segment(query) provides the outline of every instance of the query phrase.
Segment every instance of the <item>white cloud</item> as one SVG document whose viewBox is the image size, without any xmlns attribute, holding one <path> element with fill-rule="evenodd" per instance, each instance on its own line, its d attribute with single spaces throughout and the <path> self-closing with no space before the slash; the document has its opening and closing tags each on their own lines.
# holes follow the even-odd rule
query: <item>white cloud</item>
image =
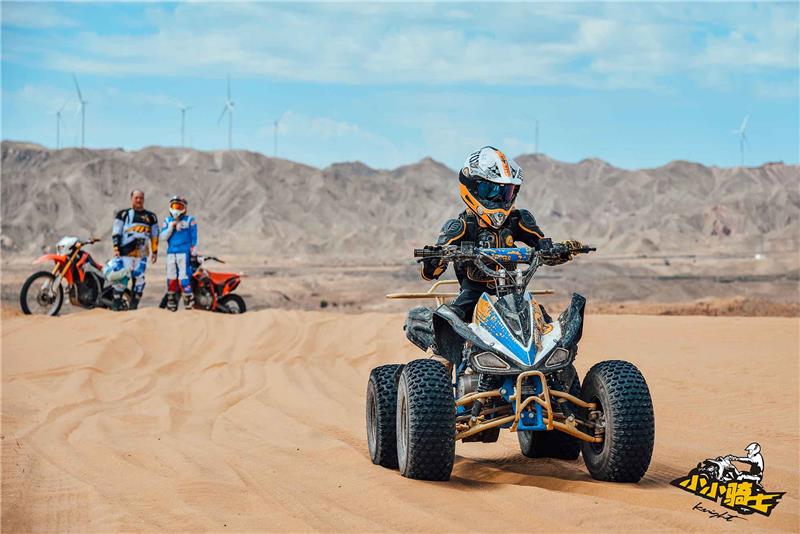
<svg viewBox="0 0 800 534">
<path fill-rule="evenodd" d="M 326 165 L 329 161 L 360 160 L 372 165 L 388 161 L 391 166 L 407 163 L 408 157 L 392 141 L 357 124 L 328 117 L 320 116 L 315 117 L 289 109 L 281 115 L 278 128 L 280 155 L 289 157 L 296 152 L 305 156 L 304 160 L 316 165 Z M 270 147 L 274 132 L 274 122 L 270 122 L 258 129 L 258 134 Z"/>
<path fill-rule="evenodd" d="M 742 5 L 668 6 L 630 3 L 601 5 L 503 4 L 495 7 L 478 4 L 292 4 L 192 4 L 179 4 L 173 11 L 156 6 L 146 11 L 151 32 L 132 34 L 99 32 L 90 27 L 73 36 L 42 40 L 17 34 L 7 45 L 6 58 L 37 63 L 53 69 L 106 75 L 219 76 L 223 73 L 305 82 L 363 84 L 411 83 L 424 84 L 459 83 L 566 85 L 582 87 L 652 87 L 660 77 L 677 74 L 708 78 L 709 69 L 724 73 L 763 68 L 797 70 L 797 6 L 781 7 L 760 6 L 753 14 Z M 727 31 L 705 27 L 714 24 L 723 25 Z"/>
<path fill-rule="evenodd" d="M 52 5 L 43 3 L 25 2 L 3 2 L 2 9 L 2 25 L 7 26 L 21 28 L 39 29 L 59 27 L 72 27 L 77 25 L 76 21 L 66 16 Z"/>
</svg>

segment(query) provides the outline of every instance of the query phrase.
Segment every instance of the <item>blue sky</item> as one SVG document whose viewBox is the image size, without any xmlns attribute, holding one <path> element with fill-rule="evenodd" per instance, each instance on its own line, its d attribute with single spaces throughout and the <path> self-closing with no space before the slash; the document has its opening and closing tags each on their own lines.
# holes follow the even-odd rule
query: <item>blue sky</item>
<svg viewBox="0 0 800 534">
<path fill-rule="evenodd" d="M 56 145 L 56 111 L 66 102 L 61 144 L 78 145 L 80 126 L 72 74 L 77 76 L 86 101 L 86 146 L 134 149 L 150 145 L 180 145 L 180 104 L 197 106 L 187 114 L 187 142 L 199 150 L 227 147 L 226 123 L 216 124 L 224 103 L 226 76 L 230 74 L 234 101 L 234 147 L 273 154 L 273 122 L 280 116 L 278 156 L 318 166 L 358 159 L 374 167 L 391 168 L 430 156 L 456 169 L 471 150 L 490 143 L 514 155 L 533 151 L 535 119 L 540 123 L 540 151 L 567 162 L 595 156 L 625 168 L 653 167 L 677 158 L 724 166 L 739 164 L 739 144 L 732 131 L 749 114 L 747 165 L 777 160 L 798 163 L 798 57 L 798 3 L 427 3 L 101 3 L 2 3 L 2 138 Z"/>
</svg>

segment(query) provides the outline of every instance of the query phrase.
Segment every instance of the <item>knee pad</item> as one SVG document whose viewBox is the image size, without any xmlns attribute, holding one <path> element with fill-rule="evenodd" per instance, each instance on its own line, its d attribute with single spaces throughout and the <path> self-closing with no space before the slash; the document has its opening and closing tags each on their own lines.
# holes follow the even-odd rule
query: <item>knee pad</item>
<svg viewBox="0 0 800 534">
<path fill-rule="evenodd" d="M 185 294 L 191 294 L 192 292 L 191 282 L 188 278 L 186 279 L 181 279 L 180 282 L 181 285 Z"/>
</svg>

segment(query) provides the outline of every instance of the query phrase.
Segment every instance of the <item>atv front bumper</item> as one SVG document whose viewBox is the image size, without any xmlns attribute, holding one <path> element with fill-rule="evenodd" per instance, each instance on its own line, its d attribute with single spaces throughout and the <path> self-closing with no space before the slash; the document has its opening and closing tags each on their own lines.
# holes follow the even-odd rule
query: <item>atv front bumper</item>
<svg viewBox="0 0 800 534">
<path fill-rule="evenodd" d="M 543 373 L 539 371 L 526 371 L 517 376 L 515 380 L 509 376 L 499 389 L 465 395 L 457 400 L 456 441 L 463 439 L 496 427 L 510 428 L 511 432 L 522 431 L 547 431 L 556 430 L 566 433 L 584 441 L 595 443 L 602 443 L 604 428 L 597 422 L 598 406 L 594 403 L 589 403 L 565 392 L 550 389 Z M 475 401 L 498 397 L 504 399 L 508 404 L 483 409 L 476 420 L 466 411 Z M 559 404 L 566 402 L 588 411 L 589 416 L 586 420 L 578 419 L 576 415 L 564 411 L 553 411 L 552 398 Z M 593 435 L 578 428 L 578 424 L 593 430 Z"/>
</svg>

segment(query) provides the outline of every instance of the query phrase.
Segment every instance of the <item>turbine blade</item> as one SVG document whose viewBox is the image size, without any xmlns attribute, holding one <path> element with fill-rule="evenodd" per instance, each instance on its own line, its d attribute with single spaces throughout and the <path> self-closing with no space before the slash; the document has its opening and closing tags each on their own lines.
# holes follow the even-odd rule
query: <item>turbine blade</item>
<svg viewBox="0 0 800 534">
<path fill-rule="evenodd" d="M 72 76 L 77 92 L 80 101 L 82 102 L 83 100 L 82 94 L 77 80 L 77 78 L 74 73 Z"/>
<path fill-rule="evenodd" d="M 749 119 L 749 115 L 747 115 L 744 119 L 741 125 L 740 129 L 743 133 L 746 130 Z"/>
<path fill-rule="evenodd" d="M 218 119 L 217 124 L 219 124 L 225 115 L 228 110 L 228 105 L 224 106 L 220 115 Z"/>
<path fill-rule="evenodd" d="M 228 74 L 227 79 L 227 100 L 230 101 L 231 99 L 230 77 Z"/>
</svg>

